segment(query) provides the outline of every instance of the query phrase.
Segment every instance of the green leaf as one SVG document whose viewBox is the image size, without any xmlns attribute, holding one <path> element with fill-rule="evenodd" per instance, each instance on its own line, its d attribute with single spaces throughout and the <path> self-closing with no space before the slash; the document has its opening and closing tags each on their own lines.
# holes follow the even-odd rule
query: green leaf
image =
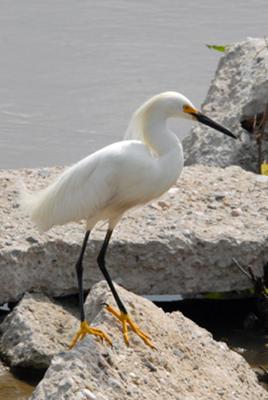
<svg viewBox="0 0 268 400">
<path fill-rule="evenodd" d="M 227 48 L 228 50 L 228 45 L 211 45 L 207 44 L 206 46 L 210 49 L 221 52 L 226 52 Z"/>
</svg>

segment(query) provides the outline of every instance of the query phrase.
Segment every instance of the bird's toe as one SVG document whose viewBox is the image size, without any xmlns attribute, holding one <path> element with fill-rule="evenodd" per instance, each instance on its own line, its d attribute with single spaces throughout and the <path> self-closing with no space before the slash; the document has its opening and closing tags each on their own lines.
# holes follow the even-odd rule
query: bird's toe
<svg viewBox="0 0 268 400">
<path fill-rule="evenodd" d="M 129 346 L 129 336 L 128 334 L 129 328 L 141 338 L 144 342 L 147 345 L 153 349 L 157 349 L 156 348 L 153 344 L 148 334 L 142 331 L 136 323 L 134 323 L 127 313 L 120 312 L 109 305 L 106 305 L 106 310 L 116 317 L 121 323 L 122 325 L 122 330 L 124 338 L 125 343 Z"/>
<path fill-rule="evenodd" d="M 88 334 L 94 335 L 95 336 L 103 341 L 105 341 L 111 345 L 112 345 L 112 342 L 108 335 L 104 332 L 98 328 L 92 327 L 85 321 L 82 321 L 79 328 L 77 332 L 71 341 L 69 345 L 70 349 L 74 347 L 77 343 L 77 342 L 81 340 Z"/>
</svg>

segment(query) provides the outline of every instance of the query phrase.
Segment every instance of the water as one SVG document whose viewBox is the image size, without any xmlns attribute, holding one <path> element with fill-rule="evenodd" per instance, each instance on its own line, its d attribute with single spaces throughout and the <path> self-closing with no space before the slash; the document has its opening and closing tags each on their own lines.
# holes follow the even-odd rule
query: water
<svg viewBox="0 0 268 400">
<path fill-rule="evenodd" d="M 21 380 L 14 377 L 10 372 L 6 371 L 5 370 L 2 374 L 0 370 L 0 400 L 28 400 L 31 395 L 34 389 L 34 385 L 32 384 L 27 383 Z"/>
<path fill-rule="evenodd" d="M 225 299 L 221 293 L 222 299 L 214 300 L 204 298 L 186 299 L 178 301 L 174 298 L 167 303 L 163 297 L 156 298 L 157 305 L 162 307 L 166 312 L 181 311 L 185 316 L 189 318 L 200 326 L 211 332 L 215 340 L 226 342 L 231 349 L 241 354 L 253 369 L 259 371 L 263 368 L 268 371 L 267 331 L 265 328 L 264 321 L 260 319 L 255 321 L 255 325 L 245 328 L 246 322 L 249 322 L 249 315 L 258 315 L 257 301 L 253 298 L 239 298 L 238 292 L 235 297 L 233 293 L 225 294 Z M 268 392 L 268 375 L 266 375 L 266 382 L 264 386 Z"/>
<path fill-rule="evenodd" d="M 43 377 L 44 371 L 38 371 L 23 369 L 13 369 L 12 372 L 5 367 L 0 360 L 0 400 L 25 400 L 29 399 L 35 387 Z"/>
<path fill-rule="evenodd" d="M 131 114 L 136 107 L 149 96 L 165 90 L 177 90 L 183 92 L 198 106 L 202 103 L 220 56 L 204 47 L 208 43 L 224 44 L 244 40 L 247 36 L 260 37 L 267 35 L 267 0 L 227 0 L 223 1 L 207 0 L 200 1 L 164 0 L 145 1 L 121 0 L 48 0 L 44 1 L 28 0 L 1 0 L 0 9 L 0 168 L 10 168 L 44 166 L 58 164 L 69 164 L 103 146 L 121 138 Z M 6 372 L 0 375 L 0 399 L 26 399 L 32 390 L 32 386 L 17 380 Z M 189 125 L 180 123 L 181 131 L 185 133 L 190 129 Z"/>
<path fill-rule="evenodd" d="M 198 107 L 204 99 L 220 55 L 205 48 L 206 43 L 224 44 L 242 40 L 249 36 L 262 37 L 267 33 L 267 0 L 236 1 L 230 0 L 219 2 L 213 0 L 195 1 L 169 0 L 137 1 L 113 0 L 109 1 L 71 0 L 48 0 L 44 1 L 28 0 L 2 0 L 0 7 L 0 168 L 9 168 L 43 166 L 57 164 L 69 164 L 103 146 L 121 138 L 133 110 L 150 95 L 167 90 L 177 90 L 187 94 Z M 190 128 L 189 124 L 179 125 L 185 134 Z"/>
</svg>

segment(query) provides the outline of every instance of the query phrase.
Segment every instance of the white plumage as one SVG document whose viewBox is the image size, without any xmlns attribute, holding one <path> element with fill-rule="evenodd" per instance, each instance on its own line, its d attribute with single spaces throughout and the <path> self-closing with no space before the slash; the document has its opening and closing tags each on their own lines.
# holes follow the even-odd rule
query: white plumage
<svg viewBox="0 0 268 400">
<path fill-rule="evenodd" d="M 180 142 L 174 133 L 167 128 L 167 119 L 171 117 L 179 117 L 197 120 L 215 128 L 234 138 L 233 134 L 200 113 L 187 98 L 180 94 L 173 92 L 166 92 L 151 98 L 134 113 L 130 123 L 124 140 L 106 147 L 83 159 L 65 171 L 56 181 L 46 188 L 36 193 L 30 193 L 25 190 L 22 194 L 22 204 L 29 213 L 32 219 L 41 230 L 47 230 L 56 225 L 60 225 L 73 221 L 86 220 L 86 231 L 78 260 L 76 264 L 80 311 L 80 327 L 69 346 L 72 347 L 87 334 L 92 334 L 111 344 L 111 340 L 102 330 L 90 326 L 85 319 L 83 285 L 83 257 L 91 230 L 99 220 L 108 220 L 109 226 L 103 244 L 97 258 L 97 262 L 112 292 L 118 307 L 119 311 L 108 305 L 106 309 L 114 315 L 121 323 L 125 342 L 129 345 L 128 329 L 132 329 L 149 347 L 154 348 L 149 336 L 145 333 L 133 322 L 128 313 L 114 286 L 105 264 L 105 257 L 114 227 L 126 211 L 135 206 L 144 204 L 161 195 L 178 179 L 183 167 L 183 151 Z"/>
<path fill-rule="evenodd" d="M 108 220 L 109 228 L 113 229 L 125 211 L 132 207 L 146 203 L 164 193 L 178 179 L 183 167 L 183 152 L 181 144 L 176 135 L 167 128 L 167 119 L 171 117 L 179 117 L 187 119 L 197 119 L 197 115 L 201 115 L 186 97 L 176 92 L 166 92 L 153 97 L 146 102 L 133 114 L 124 140 L 105 147 L 83 159 L 68 169 L 53 183 L 45 189 L 32 193 L 25 191 L 21 195 L 23 207 L 28 213 L 39 229 L 45 231 L 56 225 L 62 225 L 72 221 L 86 220 L 87 227 L 90 231 L 99 220 Z"/>
<path fill-rule="evenodd" d="M 146 203 L 162 194 L 176 181 L 183 167 L 183 154 L 180 142 L 174 134 L 166 128 L 166 119 L 172 116 L 171 108 L 161 106 L 164 100 L 177 100 L 178 106 L 182 97 L 175 93 L 170 93 L 157 96 L 147 102 L 134 113 L 127 132 L 129 139 L 109 145 L 85 158 L 72 166 L 56 179 L 50 186 L 37 192 L 30 193 L 25 190 L 22 194 L 22 205 L 40 230 L 45 231 L 56 225 L 61 225 L 73 221 L 79 221 L 83 219 L 87 220 L 87 229 L 91 229 L 100 220 L 109 220 L 109 226 L 113 228 L 126 210 L 134 206 Z M 158 125 L 160 116 L 162 120 L 161 129 Z M 164 115 L 158 114 L 160 107 Z M 177 107 L 177 113 L 181 108 Z"/>
</svg>

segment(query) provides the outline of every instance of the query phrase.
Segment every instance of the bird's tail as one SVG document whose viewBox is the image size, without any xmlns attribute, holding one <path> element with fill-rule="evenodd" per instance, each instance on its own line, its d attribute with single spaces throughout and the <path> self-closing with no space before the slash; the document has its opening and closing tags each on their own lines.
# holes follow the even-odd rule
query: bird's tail
<svg viewBox="0 0 268 400">
<path fill-rule="evenodd" d="M 25 183 L 21 180 L 18 184 L 19 194 L 19 199 L 20 207 L 24 213 L 30 217 L 40 231 L 45 231 L 49 229 L 52 225 L 49 217 L 49 213 L 51 206 L 50 198 L 51 198 L 49 191 L 49 187 L 46 188 L 39 191 L 33 192 L 29 191 L 26 187 Z"/>
</svg>

